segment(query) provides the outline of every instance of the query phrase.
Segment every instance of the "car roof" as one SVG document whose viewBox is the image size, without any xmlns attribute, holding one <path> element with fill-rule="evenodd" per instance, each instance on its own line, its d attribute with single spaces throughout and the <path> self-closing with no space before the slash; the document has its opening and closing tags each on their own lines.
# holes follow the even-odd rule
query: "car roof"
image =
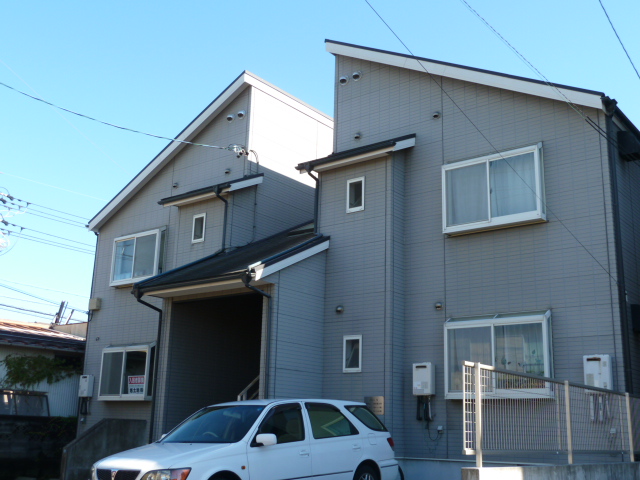
<svg viewBox="0 0 640 480">
<path fill-rule="evenodd" d="M 213 405 L 210 406 L 228 406 L 251 405 L 265 406 L 267 405 L 279 403 L 304 402 L 323 403 L 329 403 L 337 406 L 356 405 L 366 406 L 364 402 L 330 399 L 308 398 L 299 398 L 297 399 L 267 399 L 251 400 L 227 402 Z"/>
</svg>

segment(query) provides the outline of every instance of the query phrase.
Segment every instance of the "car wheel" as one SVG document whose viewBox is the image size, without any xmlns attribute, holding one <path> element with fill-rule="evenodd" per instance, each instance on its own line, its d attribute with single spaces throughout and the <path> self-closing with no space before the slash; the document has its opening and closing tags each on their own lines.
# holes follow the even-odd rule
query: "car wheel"
<svg viewBox="0 0 640 480">
<path fill-rule="evenodd" d="M 354 480 L 380 480 L 378 472 L 375 469 L 368 465 L 361 465 L 356 471 L 354 476 Z"/>
</svg>

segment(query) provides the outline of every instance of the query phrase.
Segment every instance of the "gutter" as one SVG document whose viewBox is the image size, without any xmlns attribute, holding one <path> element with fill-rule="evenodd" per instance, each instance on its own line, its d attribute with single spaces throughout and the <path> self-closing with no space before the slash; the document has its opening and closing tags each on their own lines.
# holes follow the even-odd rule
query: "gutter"
<svg viewBox="0 0 640 480">
<path fill-rule="evenodd" d="M 614 244 L 616 261 L 618 297 L 622 338 L 622 352 L 624 367 L 625 391 L 634 393 L 632 372 L 631 349 L 629 334 L 629 320 L 627 312 L 627 293 L 625 281 L 619 202 L 619 194 L 617 178 L 617 162 L 618 154 L 617 147 L 611 141 L 611 134 L 614 130 L 613 116 L 618 112 L 617 102 L 607 97 L 602 97 L 605 114 L 607 141 L 607 150 L 609 165 L 610 184 L 612 195 L 612 205 L 614 236 Z"/>
<path fill-rule="evenodd" d="M 271 321 L 271 304 L 272 296 L 250 284 L 250 282 L 255 278 L 255 271 L 249 267 L 242 279 L 245 287 L 261 295 L 267 299 L 267 319 L 266 338 L 265 359 L 264 382 L 264 398 L 269 398 L 269 383 L 268 379 L 269 375 L 270 362 L 271 338 L 271 332 L 272 328 Z"/>
<path fill-rule="evenodd" d="M 155 421 L 156 401 L 157 390 L 160 353 L 160 349 L 163 315 L 163 310 L 141 299 L 142 295 L 138 290 L 132 291 L 132 292 L 138 302 L 158 312 L 158 326 L 155 357 L 154 361 L 153 384 L 153 388 L 151 402 L 151 408 L 149 432 L 148 442 L 151 443 L 153 442 L 154 425 Z"/>
<path fill-rule="evenodd" d="M 223 224 L 222 241 L 220 251 L 224 252 L 226 248 L 226 234 L 227 228 L 228 206 L 228 200 L 222 197 L 221 194 L 223 187 L 217 185 L 216 190 L 216 194 L 219 199 L 224 202 L 224 213 Z"/>
</svg>

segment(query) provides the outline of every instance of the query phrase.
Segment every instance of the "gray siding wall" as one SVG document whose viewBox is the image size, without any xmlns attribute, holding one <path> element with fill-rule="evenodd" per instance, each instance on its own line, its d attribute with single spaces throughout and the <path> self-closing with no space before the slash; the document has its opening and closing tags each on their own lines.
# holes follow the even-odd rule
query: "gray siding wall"
<svg viewBox="0 0 640 480">
<path fill-rule="evenodd" d="M 114 242 L 120 236 L 166 227 L 165 271 L 210 255 L 221 247 L 224 206 L 222 201 L 215 199 L 181 207 L 163 207 L 157 204 L 160 199 L 231 180 L 253 173 L 264 173 L 264 183 L 227 195 L 229 203 L 226 246 L 240 246 L 311 219 L 313 215 L 314 189 L 255 162 L 245 156 L 238 158 L 233 152 L 205 147 L 186 146 L 100 229 L 94 276 L 92 297 L 102 298 L 102 309 L 93 313 L 89 327 L 84 373 L 96 376 L 96 386 L 87 421 L 79 426 L 79 434 L 103 418 L 150 419 L 151 401 L 97 401 L 102 351 L 107 346 L 151 343 L 157 340 L 158 313 L 136 302 L 130 291 L 130 287 L 116 288 L 109 286 Z M 232 101 L 222 114 L 213 120 L 195 137 L 194 142 L 212 145 L 248 144 L 252 103 L 249 87 Z M 203 243 L 191 244 L 192 215 L 207 213 L 205 239 Z M 165 302 L 164 329 L 171 331 L 171 302 Z M 226 121 L 226 113 L 244 110 L 248 113 L 243 120 Z M 267 152 L 275 143 L 265 143 L 265 157 L 277 157 L 277 152 Z M 280 156 L 281 163 L 288 159 L 292 170 L 300 159 Z M 162 300 L 144 297 L 147 302 L 163 307 Z M 158 413 L 166 406 L 160 394 L 157 400 Z M 160 352 L 161 356 L 169 345 L 165 343 Z M 156 428 L 165 428 L 164 423 L 158 422 Z M 159 378 L 164 382 L 164 373 L 161 369 Z M 291 109 L 294 118 L 301 114 Z M 286 116 L 286 110 L 278 115 Z"/>
<path fill-rule="evenodd" d="M 401 357 L 385 348 L 385 323 L 393 318 L 386 305 L 385 234 L 392 219 L 384 210 L 385 160 L 376 160 L 321 174 L 320 232 L 332 235 L 332 244 L 327 256 L 327 295 L 325 341 L 325 394 L 357 400 L 369 395 L 393 395 L 392 404 L 400 403 L 405 414 L 401 432 L 392 419 L 399 455 L 417 457 L 459 457 L 462 445 L 461 401 L 444 400 L 444 321 L 450 317 L 552 309 L 554 377 L 583 382 L 582 355 L 607 352 L 616 358 L 616 388 L 624 389 L 618 304 L 614 281 L 616 276 L 607 153 L 598 134 L 564 103 L 449 79 L 435 79 L 482 132 L 483 137 L 428 74 L 337 56 L 336 71 L 336 152 L 416 132 L 416 146 L 407 151 L 404 161 L 403 220 L 404 244 L 404 267 L 394 269 L 404 277 L 404 294 L 395 297 L 404 300 L 404 341 L 392 344 L 404 350 Z M 447 238 L 442 234 L 442 202 L 441 165 L 534 144 L 542 141 L 548 222 Z M 432 407 L 436 418 L 430 433 L 414 416 L 416 401 L 411 392 L 411 363 L 430 361 L 436 366 L 436 395 Z M 342 335 L 363 333 L 363 373 L 343 374 L 340 367 Z M 344 201 L 347 179 L 363 175 L 367 177 L 365 212 L 346 215 Z M 338 76 L 358 70 L 363 72 L 362 80 L 338 87 Z M 605 128 L 603 114 L 587 108 L 584 112 Z M 400 384 L 390 392 L 383 387 L 394 374 Z M 445 427 L 444 435 L 437 437 L 433 429 L 439 424 Z M 333 310 L 340 303 L 346 312 L 338 317 Z M 397 363 L 388 366 L 382 358 L 391 355 Z M 445 304 L 442 312 L 434 309 L 436 301 Z M 431 118 L 435 111 L 443 113 L 439 121 Z M 360 141 L 352 139 L 355 132 L 363 133 Z"/>
<path fill-rule="evenodd" d="M 264 280 L 273 283 L 269 291 L 272 296 L 271 307 L 270 346 L 269 359 L 268 394 L 269 398 L 318 398 L 323 396 L 322 382 L 324 366 L 323 361 L 323 311 L 325 303 L 325 289 L 324 276 L 326 260 L 326 253 L 322 252 L 302 261 L 265 278 Z"/>
</svg>

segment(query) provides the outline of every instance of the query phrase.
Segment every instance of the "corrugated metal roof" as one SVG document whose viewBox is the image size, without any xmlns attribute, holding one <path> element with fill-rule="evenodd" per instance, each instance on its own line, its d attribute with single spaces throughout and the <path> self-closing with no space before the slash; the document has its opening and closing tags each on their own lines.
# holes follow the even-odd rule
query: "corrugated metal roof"
<svg viewBox="0 0 640 480">
<path fill-rule="evenodd" d="M 85 349 L 86 340 L 82 337 L 50 329 L 48 324 L 28 323 L 10 320 L 4 320 L 0 319 L 0 344 L 19 346 L 25 346 L 58 350 L 63 350 L 81 352 Z"/>
</svg>

